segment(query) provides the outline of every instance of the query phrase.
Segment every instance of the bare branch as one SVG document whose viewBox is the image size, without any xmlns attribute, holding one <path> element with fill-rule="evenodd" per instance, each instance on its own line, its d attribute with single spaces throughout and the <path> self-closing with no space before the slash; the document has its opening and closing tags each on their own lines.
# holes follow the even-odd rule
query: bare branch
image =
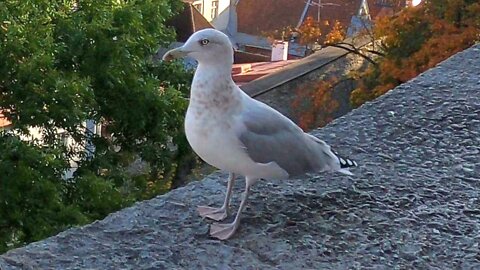
<svg viewBox="0 0 480 270">
<path fill-rule="evenodd" d="M 377 64 L 372 58 L 361 52 L 361 50 L 357 48 L 353 45 L 348 43 L 346 43 L 340 42 L 342 43 L 326 44 L 324 45 L 343 49 L 351 53 L 353 53 L 360 56 L 371 63 L 372 64 L 376 66 L 378 66 L 378 62 Z M 349 46 L 353 48 L 346 47 Z"/>
<path fill-rule="evenodd" d="M 375 50 L 365 50 L 369 53 L 370 53 L 383 57 L 387 56 L 383 53 Z"/>
</svg>

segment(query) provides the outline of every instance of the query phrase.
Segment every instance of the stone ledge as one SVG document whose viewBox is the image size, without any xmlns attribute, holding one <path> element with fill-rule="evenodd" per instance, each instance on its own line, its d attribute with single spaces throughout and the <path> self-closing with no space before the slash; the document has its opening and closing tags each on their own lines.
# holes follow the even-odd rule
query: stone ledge
<svg viewBox="0 0 480 270">
<path fill-rule="evenodd" d="M 341 153 L 356 159 L 361 167 L 354 169 L 355 177 L 332 174 L 310 175 L 302 179 L 273 182 L 260 182 L 255 185 L 244 215 L 242 226 L 233 239 L 222 242 L 208 238 L 208 222 L 203 220 L 194 212 L 197 204 L 218 205 L 222 203 L 226 174 L 215 173 L 201 181 L 193 183 L 148 201 L 141 202 L 84 227 L 70 229 L 55 236 L 0 255 L 1 270 L 20 269 L 331 269 L 438 268 L 442 269 L 463 268 L 480 268 L 480 160 L 480 44 L 454 56 L 418 77 L 313 133 L 326 141 Z M 233 207 L 238 207 L 242 181 L 237 181 Z"/>
</svg>

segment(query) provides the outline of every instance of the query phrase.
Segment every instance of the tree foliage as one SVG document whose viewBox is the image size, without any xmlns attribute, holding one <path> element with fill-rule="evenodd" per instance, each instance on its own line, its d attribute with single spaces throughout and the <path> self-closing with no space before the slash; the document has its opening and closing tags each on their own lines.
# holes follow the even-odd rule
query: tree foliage
<svg viewBox="0 0 480 270">
<path fill-rule="evenodd" d="M 317 21 L 312 17 L 308 16 L 298 29 L 297 31 L 299 32 L 300 36 L 299 42 L 306 45 L 310 44 L 314 44 L 316 42 L 318 43 L 322 34 L 322 30 L 320 24 L 321 23 Z"/>
<path fill-rule="evenodd" d="M 173 31 L 164 26 L 164 21 L 180 10 L 181 2 L 172 0 L 150 0 L 140 1 L 118 0 L 59 0 L 0 1 L 0 110 L 12 123 L 12 131 L 0 133 L 0 251 L 43 238 L 67 227 L 99 218 L 136 200 L 150 197 L 168 188 L 168 182 L 175 174 L 176 164 L 188 151 L 182 129 L 183 114 L 187 104 L 185 97 L 191 77 L 179 64 L 165 65 L 154 62 L 152 57 L 160 46 L 166 45 L 173 40 Z M 89 132 L 84 125 L 88 119 L 104 125 L 110 137 L 106 138 Z M 148 170 L 139 175 L 131 175 L 126 168 L 139 158 L 149 163 Z M 79 166 L 73 178 L 65 180 L 62 176 L 74 158 Z M 41 132 L 43 140 L 32 140 L 32 127 Z M 64 145 L 65 135 L 72 139 L 76 144 Z M 95 154 L 90 154 L 94 146 Z"/>
<path fill-rule="evenodd" d="M 309 15 L 298 28 L 291 26 L 287 26 L 283 28 L 268 32 L 263 32 L 262 35 L 272 42 L 275 40 L 283 40 L 295 38 L 299 44 L 304 45 L 310 48 L 314 47 L 314 44 L 320 45 L 327 44 L 331 44 L 342 41 L 346 38 L 346 32 L 343 25 L 337 20 L 333 21 L 331 26 L 328 21 L 319 22 Z"/>
<path fill-rule="evenodd" d="M 327 35 L 324 42 L 326 43 L 324 44 L 335 44 L 343 41 L 346 37 L 346 32 L 343 25 L 339 22 L 341 21 L 336 20 L 333 25 L 332 29 Z"/>
<path fill-rule="evenodd" d="M 472 0 L 427 0 L 419 6 L 408 8 L 392 17 L 383 17 L 376 22 L 373 30 L 376 39 L 380 41 L 380 49 L 383 56 L 377 59 L 378 65 L 373 65 L 361 76 L 360 85 L 351 95 L 351 101 L 354 106 L 358 106 L 366 101 L 370 100 L 383 94 L 394 87 L 411 79 L 420 73 L 434 66 L 452 55 L 473 45 L 475 41 L 479 39 L 480 29 L 480 2 Z"/>
<path fill-rule="evenodd" d="M 351 94 L 350 101 L 353 106 L 358 106 L 385 93 L 396 86 L 413 78 L 422 72 L 434 66 L 457 52 L 466 49 L 480 39 L 480 2 L 473 0 L 426 0 L 418 7 L 400 8 L 404 5 L 404 1 L 393 1 L 394 10 L 398 13 L 390 17 L 379 17 L 374 23 L 372 29 L 365 23 L 365 29 L 355 37 L 345 40 L 345 32 L 340 22 L 335 22 L 331 30 L 324 38 L 323 47 L 330 46 L 341 48 L 368 61 L 368 69 L 363 65 L 359 71 L 349 73 L 350 79 L 356 80 L 358 86 Z M 308 129 L 319 125 L 323 125 L 330 120 L 326 117 L 339 105 L 332 101 L 332 93 L 337 80 L 322 81 L 310 91 L 300 91 L 291 106 L 300 112 L 297 117 L 301 126 Z M 320 40 L 322 34 L 320 24 L 311 18 L 307 18 L 299 31 L 302 36 L 301 42 L 310 43 Z M 370 40 L 370 45 L 364 46 Z M 361 41 L 357 45 L 356 40 Z"/>
<path fill-rule="evenodd" d="M 324 126 L 333 120 L 332 114 L 339 108 L 339 103 L 333 95 L 333 90 L 338 85 L 344 81 L 336 77 L 331 77 L 312 83 L 306 81 L 305 85 L 300 85 L 296 90 L 295 98 L 292 103 L 291 106 L 294 111 L 300 127 L 304 130 L 310 130 L 314 128 Z"/>
<path fill-rule="evenodd" d="M 55 149 L 45 149 L 41 151 L 36 147 L 20 140 L 15 136 L 4 135 L 0 140 L 0 171 L 1 175 L 0 188 L 0 250 L 2 251 L 19 243 L 39 240 L 55 231 L 61 230 L 70 224 L 83 223 L 88 219 L 81 213 L 77 207 L 65 203 L 65 193 L 60 192 L 65 186 L 61 177 L 68 164 L 64 160 L 56 158 L 62 153 Z"/>
</svg>

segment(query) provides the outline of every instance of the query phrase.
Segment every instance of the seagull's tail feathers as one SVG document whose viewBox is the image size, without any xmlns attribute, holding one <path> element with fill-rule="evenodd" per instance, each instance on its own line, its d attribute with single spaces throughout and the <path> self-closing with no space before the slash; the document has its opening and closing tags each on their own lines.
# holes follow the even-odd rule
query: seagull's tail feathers
<svg viewBox="0 0 480 270">
<path fill-rule="evenodd" d="M 353 167 L 357 167 L 358 165 L 355 161 L 345 157 L 340 156 L 339 154 L 332 150 L 331 150 L 338 160 L 340 164 L 340 170 L 337 170 L 340 172 L 344 174 L 350 175 L 354 175 L 348 170 L 348 168 Z"/>
<path fill-rule="evenodd" d="M 327 170 L 339 171 L 338 172 L 348 175 L 353 175 L 349 170 L 350 167 L 354 167 L 358 166 L 356 162 L 351 159 L 340 156 L 339 154 L 332 150 L 330 146 L 323 141 L 310 134 L 306 134 L 318 144 L 321 150 L 322 156 L 328 156 L 328 158 L 323 162 L 327 164 Z"/>
</svg>

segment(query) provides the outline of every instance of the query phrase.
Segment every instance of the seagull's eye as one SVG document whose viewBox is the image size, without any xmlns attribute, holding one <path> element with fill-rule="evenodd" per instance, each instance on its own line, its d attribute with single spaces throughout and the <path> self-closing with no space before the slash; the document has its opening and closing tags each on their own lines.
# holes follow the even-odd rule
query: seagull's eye
<svg viewBox="0 0 480 270">
<path fill-rule="evenodd" d="M 209 40 L 207 39 L 201 39 L 200 41 L 200 45 L 204 46 L 208 44 L 209 44 Z"/>
</svg>

